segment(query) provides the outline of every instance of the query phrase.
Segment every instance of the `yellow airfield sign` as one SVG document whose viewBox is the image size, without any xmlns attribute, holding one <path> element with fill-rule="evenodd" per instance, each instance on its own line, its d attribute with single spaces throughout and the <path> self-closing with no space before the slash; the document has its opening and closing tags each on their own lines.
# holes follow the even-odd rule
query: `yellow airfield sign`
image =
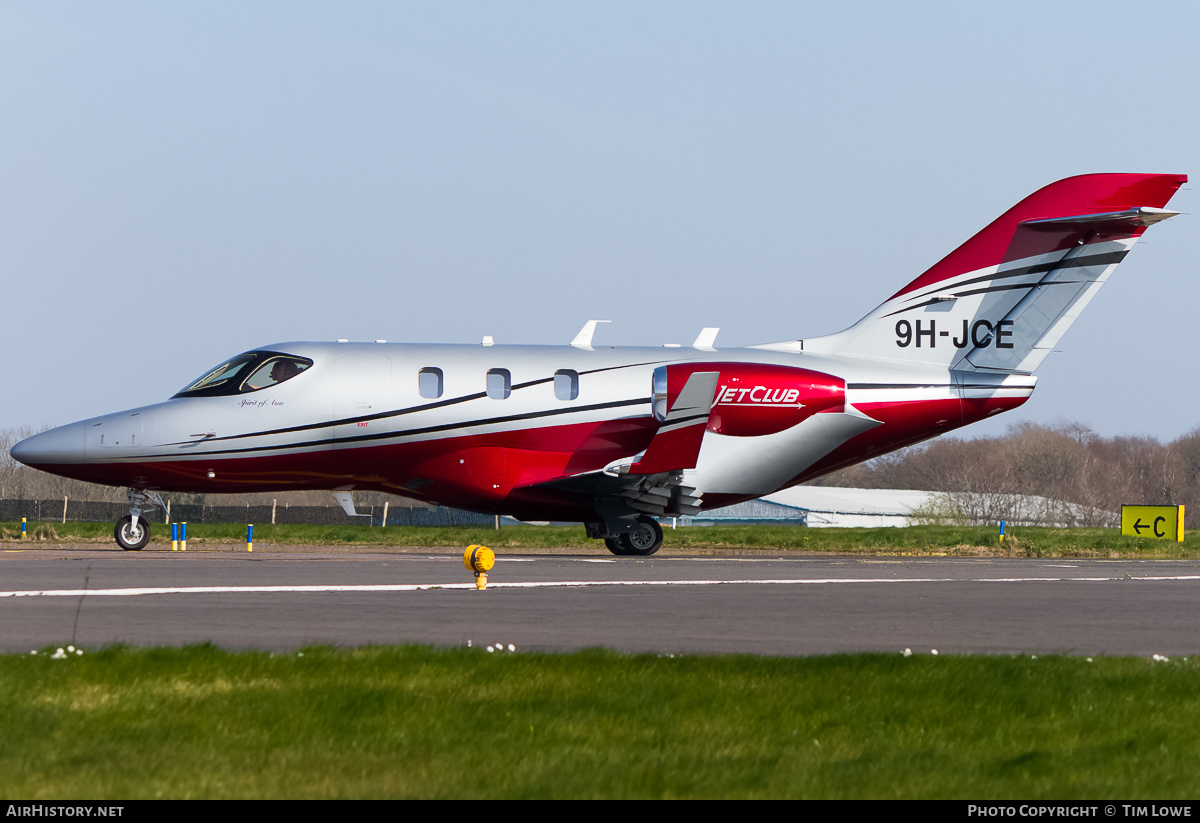
<svg viewBox="0 0 1200 823">
<path fill-rule="evenodd" d="M 1126 535 L 1164 539 L 1172 539 L 1180 542 L 1184 541 L 1184 506 L 1150 506 L 1122 505 L 1122 534 Z"/>
</svg>

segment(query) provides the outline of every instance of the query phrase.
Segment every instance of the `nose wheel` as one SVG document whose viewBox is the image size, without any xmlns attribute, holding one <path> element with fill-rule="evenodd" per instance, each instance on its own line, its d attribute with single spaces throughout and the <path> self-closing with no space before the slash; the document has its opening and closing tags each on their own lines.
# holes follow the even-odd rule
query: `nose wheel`
<svg viewBox="0 0 1200 823">
<path fill-rule="evenodd" d="M 166 511 L 166 507 L 159 494 L 155 491 L 136 488 L 129 488 L 126 490 L 130 514 L 117 522 L 114 531 L 114 536 L 118 545 L 125 551 L 140 551 L 148 544 L 150 537 L 149 522 L 141 516 L 143 511 L 156 507 Z"/>
<path fill-rule="evenodd" d="M 132 515 L 128 515 L 117 522 L 114 531 L 115 540 L 124 551 L 140 551 L 148 544 L 150 537 L 149 522 L 140 516 L 135 519 Z"/>
</svg>

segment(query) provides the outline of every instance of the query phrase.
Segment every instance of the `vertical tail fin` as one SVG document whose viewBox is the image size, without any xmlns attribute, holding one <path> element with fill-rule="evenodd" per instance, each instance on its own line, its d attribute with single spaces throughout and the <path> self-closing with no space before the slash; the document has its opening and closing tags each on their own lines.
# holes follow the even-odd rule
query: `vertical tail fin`
<svg viewBox="0 0 1200 823">
<path fill-rule="evenodd" d="M 1149 225 L 1179 213 L 1162 208 L 1187 179 L 1185 175 L 1093 174 L 1060 180 L 1025 198 L 846 331 L 825 337 L 799 341 L 802 350 L 936 365 L 959 369 L 1027 373 L 1033 372 Z"/>
</svg>

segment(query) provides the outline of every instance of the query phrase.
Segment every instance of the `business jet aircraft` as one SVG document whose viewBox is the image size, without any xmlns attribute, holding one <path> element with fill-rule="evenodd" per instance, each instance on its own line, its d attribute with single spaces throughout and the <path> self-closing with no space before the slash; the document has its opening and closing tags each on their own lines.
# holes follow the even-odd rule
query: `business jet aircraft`
<svg viewBox="0 0 1200 823">
<path fill-rule="evenodd" d="M 10 453 L 26 465 L 67 477 L 128 488 L 130 514 L 116 524 L 115 539 L 126 550 L 140 550 L 150 539 L 144 512 L 162 504 L 159 492 L 252 492 L 329 489 L 352 514 L 352 490 L 375 490 L 516 519 L 578 521 L 616 555 L 653 555 L 663 540 L 656 516 L 689 515 L 768 494 L 1022 405 L 1035 387 L 1034 371 L 1148 226 L 1178 213 L 1162 208 L 1187 178 L 1183 175 L 1099 174 L 1063 179 L 1027 197 L 844 332 L 724 351 L 715 348 L 716 329 L 705 329 L 690 348 L 611 348 L 592 345 L 597 321 L 589 321 L 570 346 L 416 345 L 299 342 L 273 345 L 236 355 L 164 402 L 65 425 L 23 440 Z"/>
</svg>

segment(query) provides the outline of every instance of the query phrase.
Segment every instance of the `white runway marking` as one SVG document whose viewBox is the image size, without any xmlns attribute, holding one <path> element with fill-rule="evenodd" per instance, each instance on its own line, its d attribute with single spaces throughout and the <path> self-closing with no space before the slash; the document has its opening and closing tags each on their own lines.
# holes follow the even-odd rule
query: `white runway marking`
<svg viewBox="0 0 1200 823">
<path fill-rule="evenodd" d="M 1189 581 L 1200 581 L 1200 575 L 1120 577 L 1020 577 L 963 579 L 953 578 L 849 578 L 779 579 L 565 581 L 521 582 L 488 582 L 488 588 L 540 588 L 618 586 L 776 585 L 881 584 L 964 582 L 987 583 Z M 86 596 L 119 597 L 164 594 L 250 594 L 275 593 L 383 592 L 400 592 L 445 589 L 475 589 L 475 582 L 457 583 L 351 585 L 147 587 L 141 588 L 0 591 L 0 597 L 79 597 Z"/>
</svg>

